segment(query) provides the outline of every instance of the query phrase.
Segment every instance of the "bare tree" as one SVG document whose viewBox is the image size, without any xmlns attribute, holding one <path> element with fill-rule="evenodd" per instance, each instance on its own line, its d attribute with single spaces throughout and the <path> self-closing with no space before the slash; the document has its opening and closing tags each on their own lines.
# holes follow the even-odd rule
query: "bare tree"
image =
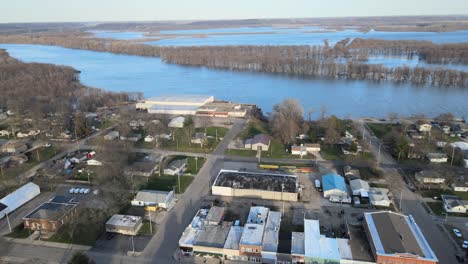
<svg viewBox="0 0 468 264">
<path fill-rule="evenodd" d="M 270 118 L 270 124 L 272 132 L 284 143 L 289 143 L 293 141 L 300 130 L 303 122 L 303 109 L 300 105 L 298 101 L 294 99 L 285 99 L 284 101 L 274 106 Z"/>
</svg>

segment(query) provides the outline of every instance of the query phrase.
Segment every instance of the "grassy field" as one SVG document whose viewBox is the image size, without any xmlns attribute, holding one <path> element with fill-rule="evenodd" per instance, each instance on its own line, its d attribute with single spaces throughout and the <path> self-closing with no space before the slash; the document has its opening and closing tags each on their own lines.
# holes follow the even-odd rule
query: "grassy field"
<svg viewBox="0 0 468 264">
<path fill-rule="evenodd" d="M 27 238 L 31 235 L 31 231 L 29 230 L 24 228 L 24 224 L 22 222 L 21 224 L 13 228 L 12 232 L 6 235 L 5 236 L 13 238 L 23 238 L 21 239 Z"/>
<path fill-rule="evenodd" d="M 194 175 L 198 174 L 198 173 L 200 169 L 203 165 L 204 164 L 206 159 L 202 157 L 198 157 L 197 161 L 196 159 L 195 161 L 195 157 L 187 157 L 187 161 L 188 165 L 187 168 L 186 173 L 190 173 Z"/>
<path fill-rule="evenodd" d="M 342 159 L 344 158 L 342 152 L 341 148 L 337 145 L 325 145 L 325 144 L 321 146 L 321 149 L 320 153 L 323 159 L 324 158 L 326 160 L 333 160 Z"/>
<path fill-rule="evenodd" d="M 420 191 L 421 195 L 424 197 L 429 197 L 431 198 L 436 196 L 439 197 L 444 194 L 447 195 L 455 195 L 459 197 L 464 200 L 468 200 L 468 192 L 455 192 L 451 190 L 446 190 L 434 189 L 432 190 L 426 190 Z"/>
<path fill-rule="evenodd" d="M 256 151 L 252 150 L 244 149 L 226 149 L 225 152 L 225 154 L 234 156 L 251 157 L 255 157 L 256 155 Z"/>
<path fill-rule="evenodd" d="M 195 177 L 191 176 L 180 176 L 180 185 L 181 189 L 180 192 L 179 192 L 178 183 L 178 177 L 176 176 L 169 176 L 163 175 L 165 176 L 154 176 L 150 177 L 147 184 L 145 188 L 146 189 L 165 191 L 169 191 L 174 190 L 174 186 L 175 187 L 176 193 L 180 193 L 184 193 Z"/>
<path fill-rule="evenodd" d="M 394 127 L 397 127 L 401 125 L 394 124 L 376 123 L 366 123 L 367 125 L 374 134 L 376 136 L 379 138 L 381 138 L 390 132 L 391 132 Z"/>
<path fill-rule="evenodd" d="M 156 233 L 156 225 L 147 220 L 145 220 L 141 229 L 139 230 L 138 235 L 151 235 L 155 233 Z M 151 224 L 151 229 L 150 227 Z M 152 229 L 152 234 L 151 232 Z"/>
</svg>

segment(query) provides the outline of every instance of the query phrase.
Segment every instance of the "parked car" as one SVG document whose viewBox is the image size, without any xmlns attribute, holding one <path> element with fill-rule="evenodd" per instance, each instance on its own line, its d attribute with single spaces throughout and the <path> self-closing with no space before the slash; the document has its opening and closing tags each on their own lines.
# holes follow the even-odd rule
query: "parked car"
<svg viewBox="0 0 468 264">
<path fill-rule="evenodd" d="M 73 194 L 75 192 L 75 188 L 70 188 L 69 190 L 69 194 Z"/>
<path fill-rule="evenodd" d="M 84 194 L 89 194 L 90 193 L 90 189 L 85 189 Z"/>
<path fill-rule="evenodd" d="M 52 146 L 52 144 L 51 143 L 47 143 L 43 145 L 45 146 L 44 147 L 48 148 Z"/>
<path fill-rule="evenodd" d="M 78 194 L 80 192 L 80 188 L 75 188 L 74 193 L 74 194 Z"/>
<path fill-rule="evenodd" d="M 314 182 L 315 188 L 317 191 L 322 192 L 322 189 L 320 180 L 316 179 Z"/>
<path fill-rule="evenodd" d="M 79 191 L 80 194 L 84 194 L 84 193 L 86 189 L 85 188 L 81 188 Z"/>
<path fill-rule="evenodd" d="M 455 228 L 454 227 L 453 231 L 455 235 L 459 238 L 462 238 L 462 234 L 460 230 Z"/>
<path fill-rule="evenodd" d="M 467 249 L 468 249 L 468 242 L 466 239 L 464 242 L 463 240 L 462 248 Z"/>
</svg>

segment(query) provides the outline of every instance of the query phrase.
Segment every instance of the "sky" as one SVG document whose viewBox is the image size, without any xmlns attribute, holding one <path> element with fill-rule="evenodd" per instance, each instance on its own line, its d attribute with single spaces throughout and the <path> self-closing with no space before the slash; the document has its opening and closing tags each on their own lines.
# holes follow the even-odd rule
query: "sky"
<svg viewBox="0 0 468 264">
<path fill-rule="evenodd" d="M 468 0 L 317 0 L 16 0 L 15 0 L 2 0 L 0 11 L 0 23 L 17 22 L 74 22 L 97 21 L 131 21 L 176 20 L 202 20 L 227 19 L 272 18 L 330 17 L 361 16 L 425 15 L 444 15 L 451 14 L 455 15 L 468 14 Z"/>
</svg>

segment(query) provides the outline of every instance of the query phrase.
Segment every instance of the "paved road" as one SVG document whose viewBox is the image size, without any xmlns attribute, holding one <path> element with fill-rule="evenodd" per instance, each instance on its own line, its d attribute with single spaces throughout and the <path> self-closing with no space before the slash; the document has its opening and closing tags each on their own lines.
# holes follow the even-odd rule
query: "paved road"
<svg viewBox="0 0 468 264">
<path fill-rule="evenodd" d="M 411 214 L 424 234 L 428 242 L 439 260 L 439 263 L 444 264 L 456 263 L 455 255 L 458 250 L 452 246 L 450 238 L 437 225 L 436 221 L 433 220 L 433 216 L 424 209 L 422 204 L 423 200 L 418 194 L 412 192 L 408 189 L 398 168 L 398 165 L 390 154 L 386 152 L 384 148 L 380 148 L 380 162 L 388 166 L 381 166 L 387 181 L 390 185 L 390 188 L 397 201 L 397 203 L 401 196 L 401 211 L 405 214 Z M 358 126 L 363 133 L 363 137 L 372 142 L 371 149 L 372 153 L 379 159 L 379 148 L 380 142 L 378 138 L 372 135 L 369 129 L 362 122 L 358 122 Z"/>
</svg>

